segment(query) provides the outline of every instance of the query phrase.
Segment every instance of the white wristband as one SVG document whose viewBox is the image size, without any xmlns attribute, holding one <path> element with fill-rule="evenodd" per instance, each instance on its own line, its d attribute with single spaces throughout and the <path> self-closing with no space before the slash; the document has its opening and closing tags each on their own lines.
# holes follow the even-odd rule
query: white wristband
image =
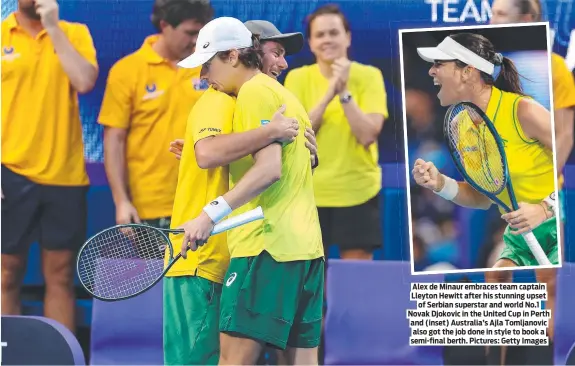
<svg viewBox="0 0 575 366">
<path fill-rule="evenodd" d="M 555 192 L 552 192 L 550 195 L 543 200 L 548 206 L 551 209 L 554 216 L 557 216 L 557 212 L 556 205 L 557 204 L 556 200 L 556 196 Z"/>
<path fill-rule="evenodd" d="M 224 199 L 222 196 L 220 196 L 205 206 L 203 210 L 210 218 L 215 224 L 217 223 L 232 212 L 232 210 L 228 203 Z"/>
<path fill-rule="evenodd" d="M 435 193 L 441 197 L 447 200 L 451 201 L 457 196 L 459 188 L 457 181 L 451 178 L 444 175 L 444 179 L 445 183 L 443 188 L 439 192 L 433 191 Z"/>
</svg>

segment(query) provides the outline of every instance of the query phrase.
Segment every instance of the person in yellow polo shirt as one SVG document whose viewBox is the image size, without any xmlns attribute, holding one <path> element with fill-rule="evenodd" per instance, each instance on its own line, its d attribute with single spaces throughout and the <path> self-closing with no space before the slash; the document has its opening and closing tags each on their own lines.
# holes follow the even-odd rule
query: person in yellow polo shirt
<svg viewBox="0 0 575 366">
<path fill-rule="evenodd" d="M 177 157 L 181 159 L 172 219 L 172 228 L 177 227 L 200 213 L 210 198 L 224 194 L 228 189 L 228 164 L 251 154 L 276 141 L 292 142 L 298 134 L 299 127 L 295 119 L 283 117 L 280 110 L 271 118 L 271 122 L 259 128 L 242 133 L 231 133 L 235 102 L 234 98 L 210 88 L 195 104 L 189 116 L 185 139 L 192 142 L 184 148 L 183 140 L 175 141 L 172 148 Z M 217 364 L 219 357 L 219 305 L 223 278 L 229 263 L 226 233 L 211 237 L 205 246 L 177 262 L 168 272 L 164 281 L 164 359 L 166 364 Z M 262 35 L 262 70 L 269 76 L 275 78 L 288 66 L 285 56 L 297 53 L 303 47 L 303 35 L 299 33 L 282 34 L 271 22 L 259 20 L 245 22 L 250 32 Z M 312 130 L 306 145 L 315 157 L 315 143 Z M 173 235 L 171 239 L 174 243 L 181 243 L 184 235 Z M 207 77 L 207 69 L 203 68 L 203 77 Z M 290 123 L 295 123 L 295 128 L 287 128 Z"/>
<path fill-rule="evenodd" d="M 330 245 L 338 244 L 342 259 L 372 259 L 374 250 L 382 246 L 382 238 L 379 201 L 379 193 L 381 189 L 381 172 L 378 162 L 378 136 L 388 115 L 385 89 L 382 74 L 377 68 L 349 61 L 347 55 L 351 40 L 350 26 L 344 15 L 336 5 L 324 5 L 308 16 L 307 33 L 310 48 L 316 59 L 317 63 L 292 70 L 286 77 L 285 86 L 296 95 L 308 112 L 317 135 L 318 149 L 325 158 L 314 174 L 314 189 L 322 230 L 323 242 L 327 249 Z"/>
<path fill-rule="evenodd" d="M 86 238 L 87 195 L 89 180 L 86 173 L 77 93 L 88 93 L 93 87 L 98 75 L 96 52 L 89 30 L 85 25 L 59 20 L 59 9 L 56 0 L 19 0 L 17 11 L 9 15 L 2 23 L 2 173 L 2 315 L 20 315 L 20 286 L 25 273 L 29 246 L 38 239 L 42 250 L 42 269 L 46 285 L 44 314 L 75 332 L 75 297 L 73 287 L 75 254 Z"/>
<path fill-rule="evenodd" d="M 220 364 L 255 364 L 265 343 L 280 349 L 287 349 L 292 364 L 317 364 L 317 348 L 319 344 L 321 328 L 324 274 L 324 255 L 318 216 L 314 198 L 310 152 L 306 149 L 303 128 L 311 125 L 308 115 L 296 97 L 275 80 L 262 73 L 258 37 L 254 35 L 236 18 L 221 17 L 207 24 L 200 32 L 196 52 L 179 64 L 185 67 L 196 67 L 203 64 L 208 69 L 210 84 L 217 90 L 237 97 L 233 119 L 232 130 L 237 133 L 256 129 L 269 121 L 281 105 L 286 105 L 285 115 L 297 119 L 301 131 L 291 144 L 274 143 L 261 149 L 250 156 L 232 162 L 229 167 L 231 190 L 206 205 L 198 217 L 181 226 L 185 231 L 181 252 L 185 256 L 189 247 L 196 251 L 196 241 L 207 240 L 213 225 L 235 210 L 238 214 L 261 205 L 266 219 L 231 230 L 228 234 L 228 246 L 231 260 L 225 276 L 220 305 Z"/>
<path fill-rule="evenodd" d="M 99 117 L 99 123 L 105 126 L 104 137 L 104 162 L 116 209 L 116 223 L 121 224 L 141 222 L 162 228 L 169 228 L 178 174 L 178 166 L 165 146 L 175 138 L 184 134 L 187 116 L 195 102 L 207 88 L 207 84 L 200 79 L 200 69 L 180 69 L 176 64 L 194 50 L 197 35 L 202 26 L 213 18 L 213 10 L 209 2 L 198 0 L 155 0 L 151 20 L 159 34 L 147 37 L 139 50 L 123 58 L 113 65 L 110 71 Z"/>
<path fill-rule="evenodd" d="M 561 235 L 561 247 L 564 255 L 565 232 L 564 227 L 566 219 L 566 212 L 564 208 L 564 196 L 563 191 L 564 177 L 562 172 L 573 148 L 574 140 L 573 136 L 575 117 L 575 81 L 568 69 L 564 59 L 556 53 L 551 53 L 551 65 L 553 96 L 553 107 L 556 144 L 556 155 L 557 171 L 560 175 L 558 180 L 559 192 L 558 200 L 560 220 L 559 224 Z M 538 22 L 542 20 L 542 7 L 539 0 L 494 0 L 492 7 L 492 13 L 491 24 L 500 24 L 530 22 Z M 537 282 L 547 283 L 548 299 L 546 303 L 546 309 L 551 309 L 551 318 L 549 319 L 548 334 L 552 342 L 554 335 L 554 313 L 556 298 L 556 269 L 536 269 Z M 551 341 L 549 347 L 539 347 L 531 354 L 533 362 L 544 363 L 552 363 L 553 357 L 553 347 Z M 490 272 L 485 275 L 491 281 L 498 282 L 511 281 L 512 277 L 510 272 Z M 524 352 L 519 347 L 516 352 L 519 357 Z M 515 352 L 512 347 L 509 352 Z"/>
</svg>

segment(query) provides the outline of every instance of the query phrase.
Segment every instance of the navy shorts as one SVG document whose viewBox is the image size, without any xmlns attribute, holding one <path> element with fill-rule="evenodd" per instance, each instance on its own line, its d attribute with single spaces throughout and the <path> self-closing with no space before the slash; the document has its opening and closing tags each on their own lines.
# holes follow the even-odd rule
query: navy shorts
<svg viewBox="0 0 575 366">
<path fill-rule="evenodd" d="M 353 249 L 363 249 L 369 251 L 377 250 L 382 247 L 383 241 L 380 214 L 380 196 L 379 194 L 362 204 L 350 207 L 318 207 L 318 212 L 324 247 L 327 256 L 329 245 L 338 245 L 340 250 Z"/>
<path fill-rule="evenodd" d="M 1 170 L 1 182 L 3 195 L 1 211 L 2 239 L 1 254 L 18 254 L 27 252 L 32 243 L 38 242 L 43 249 L 50 250 L 68 250 L 77 251 L 82 245 L 86 239 L 87 203 L 87 193 L 90 186 L 53 186 L 37 184 L 25 177 L 14 172 L 2 165 Z"/>
</svg>

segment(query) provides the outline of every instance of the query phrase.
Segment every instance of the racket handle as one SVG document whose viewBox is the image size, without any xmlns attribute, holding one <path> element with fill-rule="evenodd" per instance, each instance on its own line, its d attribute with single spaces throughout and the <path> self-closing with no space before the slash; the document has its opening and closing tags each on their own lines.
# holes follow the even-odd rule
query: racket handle
<svg viewBox="0 0 575 366">
<path fill-rule="evenodd" d="M 534 256 L 539 264 L 540 265 L 550 266 L 552 265 L 536 238 L 532 232 L 527 232 L 522 235 Z"/>
<path fill-rule="evenodd" d="M 211 234 L 211 235 L 215 235 L 220 233 L 234 228 L 254 221 L 263 219 L 264 217 L 262 208 L 258 206 L 257 208 L 233 217 L 223 221 L 215 225 Z"/>
</svg>

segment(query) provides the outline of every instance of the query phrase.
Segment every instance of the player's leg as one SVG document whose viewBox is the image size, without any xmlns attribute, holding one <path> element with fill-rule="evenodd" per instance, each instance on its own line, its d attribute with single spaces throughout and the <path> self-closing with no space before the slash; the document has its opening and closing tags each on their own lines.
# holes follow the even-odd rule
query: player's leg
<svg viewBox="0 0 575 366">
<path fill-rule="evenodd" d="M 40 200 L 39 186 L 26 178 L 13 172 L 2 165 L 1 169 L 3 198 L 1 208 L 2 213 L 1 218 L 2 234 L 1 255 L 1 309 L 3 315 L 19 315 L 21 311 L 20 292 L 23 279 L 25 274 L 29 247 L 31 243 L 37 239 L 39 225 L 38 219 Z"/>
<path fill-rule="evenodd" d="M 219 357 L 219 308 L 222 285 L 197 276 L 180 276 L 164 278 L 164 292 L 163 309 L 164 321 L 163 325 L 164 343 L 164 365 L 217 365 Z"/>
<path fill-rule="evenodd" d="M 264 250 L 260 255 L 254 257 L 238 258 L 231 258 L 222 292 L 220 319 L 220 345 L 221 349 L 220 364 L 254 364 L 257 360 L 264 345 L 269 344 L 279 349 L 286 349 L 289 334 L 297 309 L 298 296 L 304 284 L 304 276 L 306 269 L 306 261 L 285 262 L 277 262 Z"/>
<path fill-rule="evenodd" d="M 42 214 L 40 218 L 40 244 L 42 248 L 42 269 L 46 285 L 44 301 L 44 312 L 46 316 L 61 323 L 75 333 L 75 293 L 74 289 L 75 263 L 77 252 L 86 239 L 87 213 L 87 197 L 88 187 L 67 187 L 41 186 L 42 206 Z"/>
<path fill-rule="evenodd" d="M 341 258 L 355 260 L 373 260 L 373 251 L 382 247 L 382 235 L 380 215 L 380 196 L 379 194 L 366 202 L 356 206 L 339 208 L 334 208 L 334 215 L 332 224 L 334 231 L 334 236 L 333 240 L 339 245 Z"/>
<path fill-rule="evenodd" d="M 320 343 L 323 315 L 324 259 L 320 258 L 310 262 L 309 269 L 306 274 L 304 285 L 299 297 L 298 306 L 291 331 L 288 340 L 288 347 L 286 350 L 289 364 L 294 365 L 318 365 L 318 348 Z"/>
<path fill-rule="evenodd" d="M 502 268 L 515 267 L 522 261 L 521 257 L 528 255 L 528 253 L 522 253 L 523 249 L 521 243 L 516 241 L 517 238 L 510 233 L 509 227 L 507 227 L 505 231 L 503 239 L 505 243 L 505 247 L 500 256 L 500 257 L 493 267 L 493 269 L 499 269 L 496 271 L 485 272 L 485 281 L 488 283 L 503 283 L 512 282 L 512 271 L 501 270 Z M 493 365 L 504 365 L 505 363 L 507 348 L 503 346 L 490 346 L 486 347 L 488 364 Z"/>
</svg>

